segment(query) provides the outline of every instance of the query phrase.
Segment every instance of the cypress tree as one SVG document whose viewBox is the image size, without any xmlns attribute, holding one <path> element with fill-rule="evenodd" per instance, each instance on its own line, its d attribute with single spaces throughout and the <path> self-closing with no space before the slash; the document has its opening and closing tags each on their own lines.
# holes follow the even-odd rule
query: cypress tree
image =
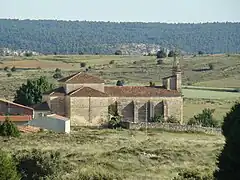
<svg viewBox="0 0 240 180">
<path fill-rule="evenodd" d="M 236 103 L 226 115 L 222 126 L 222 134 L 224 135 L 225 139 L 225 143 L 224 147 L 222 151 L 218 157 L 217 165 L 218 169 L 214 172 L 214 175 L 215 179 L 220 180 L 239 180 L 240 178 L 240 103 Z"/>
</svg>

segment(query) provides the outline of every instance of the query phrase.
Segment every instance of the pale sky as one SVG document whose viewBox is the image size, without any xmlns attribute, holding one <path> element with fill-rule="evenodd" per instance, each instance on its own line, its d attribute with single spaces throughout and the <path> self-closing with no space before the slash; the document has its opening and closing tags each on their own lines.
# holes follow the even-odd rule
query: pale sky
<svg viewBox="0 0 240 180">
<path fill-rule="evenodd" d="M 150 22 L 167 22 L 171 23 L 176 22 L 192 22 L 196 23 L 201 22 L 224 22 L 228 21 L 233 22 L 240 22 L 240 0 L 118 0 L 120 1 L 114 0 L 0 0 L 0 18 L 22 19 L 49 19 L 72 20 L 76 20 L 83 21 L 81 20 L 94 21 L 127 21 Z"/>
</svg>

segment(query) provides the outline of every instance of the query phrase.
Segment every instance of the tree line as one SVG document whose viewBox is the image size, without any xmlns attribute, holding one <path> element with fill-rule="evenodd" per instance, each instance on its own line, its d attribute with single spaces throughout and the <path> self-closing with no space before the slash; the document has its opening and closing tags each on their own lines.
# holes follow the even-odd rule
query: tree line
<svg viewBox="0 0 240 180">
<path fill-rule="evenodd" d="M 151 23 L 131 22 L 113 23 L 115 22 L 99 22 L 77 21 L 38 20 L 20 20 L 0 19 L 0 46 L 13 49 L 19 49 L 30 50 L 48 54 L 60 53 L 65 54 L 81 54 L 85 53 L 114 54 L 120 44 L 136 43 L 155 44 L 171 49 L 177 47 L 186 52 L 195 53 L 201 51 L 207 53 L 235 53 L 240 52 L 240 23 L 222 23 L 184 24 Z"/>
</svg>

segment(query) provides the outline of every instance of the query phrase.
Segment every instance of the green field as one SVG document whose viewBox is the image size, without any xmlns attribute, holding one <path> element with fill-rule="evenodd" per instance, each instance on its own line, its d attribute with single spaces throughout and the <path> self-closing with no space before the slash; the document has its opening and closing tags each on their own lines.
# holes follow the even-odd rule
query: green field
<svg viewBox="0 0 240 180">
<path fill-rule="evenodd" d="M 94 130 L 81 128 L 73 131 L 71 135 L 65 135 L 49 133 L 25 134 L 19 139 L 4 139 L 0 137 L 0 148 L 8 152 L 15 153 L 21 150 L 29 150 L 34 148 L 46 151 L 52 150 L 61 152 L 62 158 L 66 160 L 66 165 L 73 169 L 68 175 L 62 176 L 63 172 L 58 174 L 59 176 L 55 179 L 60 179 L 59 175 L 64 179 L 78 180 L 79 174 L 82 173 L 88 176 L 89 179 L 92 174 L 114 174 L 119 176 L 123 179 L 152 179 L 171 180 L 180 170 L 187 169 L 198 169 L 199 171 L 212 170 L 215 168 L 215 164 L 216 154 L 221 150 L 223 143 L 223 137 L 211 135 L 178 133 L 164 132 L 156 130 L 152 130 L 147 133 L 143 131 L 117 130 Z"/>
<path fill-rule="evenodd" d="M 157 65 L 155 56 L 141 56 L 87 55 L 61 55 L 53 56 L 49 55 L 47 56 L 21 57 L 4 57 L 0 58 L 0 68 L 2 68 L 0 72 L 0 85 L 1 97 L 11 100 L 12 99 L 17 88 L 28 79 L 37 78 L 42 75 L 49 77 L 49 80 L 57 85 L 57 81 L 52 78 L 55 68 L 60 68 L 64 76 L 74 73 L 78 71 L 83 71 L 90 66 L 88 73 L 99 76 L 107 81 L 105 83 L 114 85 L 117 80 L 124 80 L 126 85 L 149 85 L 149 81 L 153 81 L 157 85 L 161 85 L 161 80 L 163 77 L 171 74 L 172 58 L 166 58 L 163 63 L 165 64 Z M 209 107 L 217 110 L 214 115 L 217 119 L 222 120 L 222 117 L 235 101 L 240 99 L 240 93 L 225 92 L 219 91 L 210 91 L 203 88 L 213 87 L 213 89 L 226 88 L 240 88 L 240 72 L 239 67 L 240 63 L 240 55 L 228 55 L 209 56 L 208 55 L 195 57 L 191 56 L 186 56 L 181 62 L 183 70 L 183 85 L 192 88 L 190 89 L 183 89 L 183 94 L 185 99 L 184 104 L 184 121 L 186 121 L 194 115 L 201 112 L 202 108 Z M 3 69 L 6 65 L 10 68 L 14 65 L 17 69 L 17 71 L 12 73 L 12 77 L 7 77 L 7 73 Z M 200 72 L 193 71 L 193 69 L 199 69 L 207 67 L 209 63 L 213 64 L 213 70 Z M 83 68 L 79 67 L 81 62 L 85 62 L 87 65 Z M 109 64 L 111 60 L 115 60 L 113 64 Z M 197 90 L 192 87 L 198 88 L 197 87 L 201 86 L 201 88 Z"/>
</svg>

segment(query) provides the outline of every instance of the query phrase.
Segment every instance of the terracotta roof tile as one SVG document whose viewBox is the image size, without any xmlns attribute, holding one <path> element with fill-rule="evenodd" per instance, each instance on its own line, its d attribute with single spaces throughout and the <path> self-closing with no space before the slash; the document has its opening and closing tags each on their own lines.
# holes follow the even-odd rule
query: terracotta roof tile
<svg viewBox="0 0 240 180">
<path fill-rule="evenodd" d="M 42 102 L 44 103 L 37 104 L 32 106 L 33 109 L 37 111 L 50 111 L 50 108 L 47 102 Z"/>
<path fill-rule="evenodd" d="M 175 97 L 182 96 L 180 95 L 182 94 L 175 90 L 169 90 L 162 88 L 151 87 L 143 86 L 105 86 L 105 93 L 106 93 L 113 97 Z"/>
<path fill-rule="evenodd" d="M 60 79 L 59 82 L 70 83 L 74 84 L 81 83 L 104 83 L 104 80 L 100 79 L 99 77 L 93 76 L 87 73 L 81 72 L 77 72 L 79 73 L 76 73 L 67 77 Z"/>
<path fill-rule="evenodd" d="M 10 115 L 8 116 L 0 116 L 0 121 L 5 121 L 6 117 L 9 117 L 9 120 L 13 122 L 18 122 L 31 121 L 32 120 L 32 116 L 30 115 L 16 115 L 12 116 Z"/>
<path fill-rule="evenodd" d="M 17 126 L 20 132 L 25 133 L 35 133 L 40 131 L 40 128 L 39 127 L 27 126 Z"/>
<path fill-rule="evenodd" d="M 59 87 L 49 92 L 44 93 L 44 95 L 57 96 L 65 96 L 66 94 L 64 87 Z"/>
<path fill-rule="evenodd" d="M 33 110 L 33 108 L 26 106 L 16 103 L 3 99 L 0 99 L 1 102 L 12 104 L 12 105 L 26 109 Z"/>
<path fill-rule="evenodd" d="M 89 87 L 82 87 L 68 94 L 72 97 L 108 97 L 108 94 L 101 92 L 97 90 L 93 89 Z"/>
</svg>

